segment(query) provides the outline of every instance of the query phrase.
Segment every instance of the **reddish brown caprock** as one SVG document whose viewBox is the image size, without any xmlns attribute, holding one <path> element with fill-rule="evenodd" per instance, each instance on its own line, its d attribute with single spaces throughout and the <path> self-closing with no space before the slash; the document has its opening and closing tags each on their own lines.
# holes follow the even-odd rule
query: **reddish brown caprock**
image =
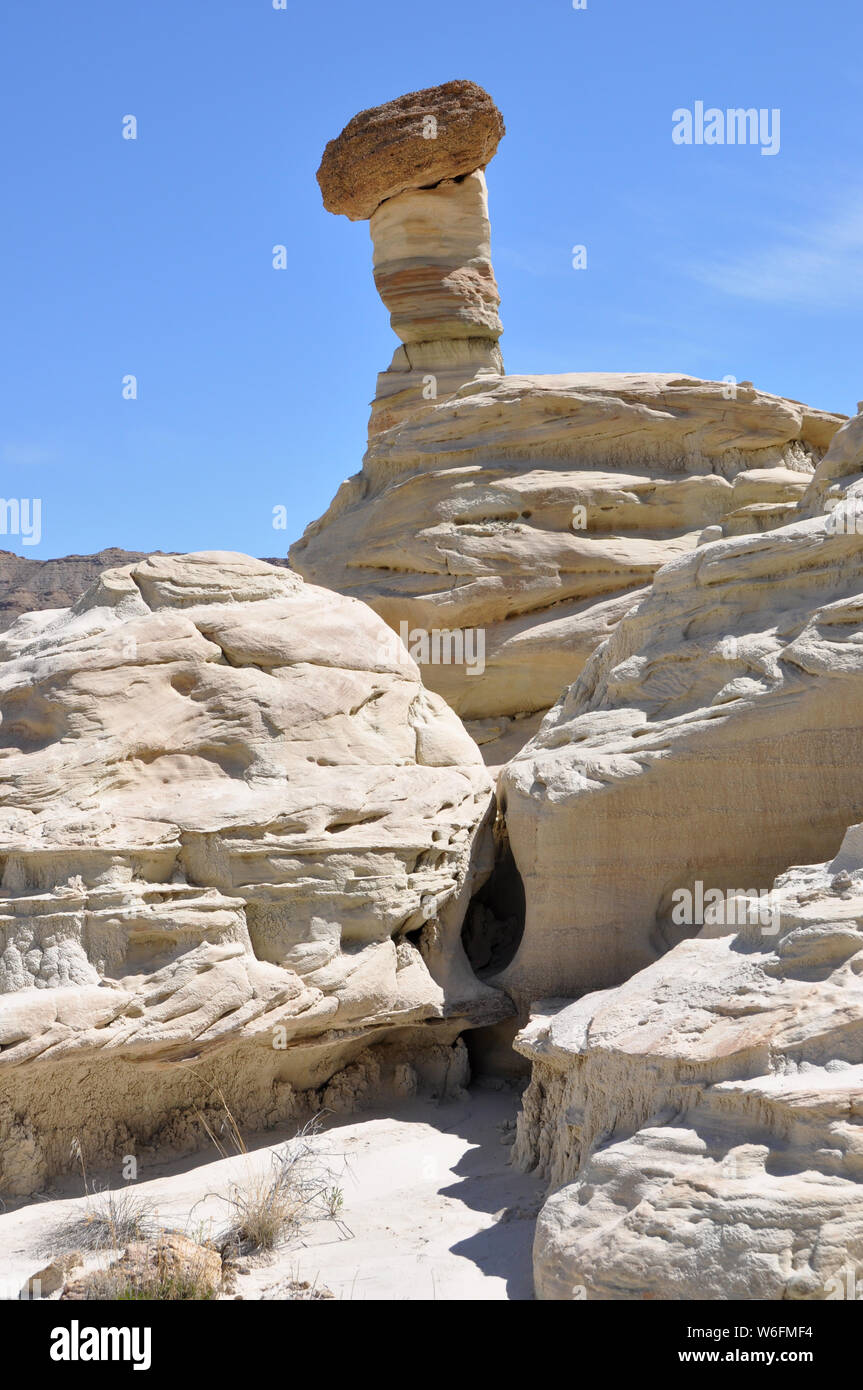
<svg viewBox="0 0 863 1390">
<path fill-rule="evenodd" d="M 357 220 L 368 219 L 383 201 L 409 189 L 427 188 L 444 180 L 458 178 L 485 167 L 494 155 L 505 130 L 502 116 L 487 91 L 471 81 L 457 80 L 411 93 L 355 115 L 338 137 L 328 142 L 317 176 L 327 210 Z"/>
</svg>

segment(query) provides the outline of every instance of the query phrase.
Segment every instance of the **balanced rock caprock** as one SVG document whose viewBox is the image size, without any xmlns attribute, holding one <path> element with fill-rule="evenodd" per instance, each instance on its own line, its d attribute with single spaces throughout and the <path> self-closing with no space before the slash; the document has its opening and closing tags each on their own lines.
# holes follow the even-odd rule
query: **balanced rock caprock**
<svg viewBox="0 0 863 1390">
<path fill-rule="evenodd" d="M 355 116 L 339 136 L 328 144 L 317 176 L 327 209 L 355 220 L 369 219 L 374 247 L 374 279 L 401 343 L 388 370 L 379 374 L 369 434 L 386 429 L 424 400 L 444 398 L 478 375 L 497 377 L 504 372 L 498 341 L 503 328 L 498 314 L 499 294 L 492 267 L 485 169 L 504 133 L 503 120 L 490 96 L 473 82 L 455 81 L 409 94 Z"/>
</svg>

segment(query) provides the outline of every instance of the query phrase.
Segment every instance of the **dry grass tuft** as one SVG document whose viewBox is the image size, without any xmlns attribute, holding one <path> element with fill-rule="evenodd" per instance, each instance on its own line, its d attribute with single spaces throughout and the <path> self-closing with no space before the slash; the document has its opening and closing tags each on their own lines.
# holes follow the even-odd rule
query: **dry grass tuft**
<svg viewBox="0 0 863 1390">
<path fill-rule="evenodd" d="M 65 1250 L 74 1249 L 89 1253 L 121 1248 L 131 1242 L 144 1241 L 154 1236 L 161 1230 L 152 1204 L 127 1190 L 90 1192 L 84 1211 L 77 1211 L 55 1229 L 51 1239 L 51 1248 Z"/>
<path fill-rule="evenodd" d="M 343 1191 L 333 1183 L 334 1174 L 325 1156 L 321 1154 L 315 1142 L 321 1133 L 323 1113 L 311 1118 L 293 1138 L 272 1154 L 269 1170 L 251 1175 L 244 1180 L 232 1183 L 225 1199 L 232 1215 L 217 1244 L 226 1259 L 235 1259 L 243 1255 L 273 1251 L 285 1243 L 306 1221 L 327 1217 L 344 1226 L 339 1216 L 343 1203 Z M 246 1145 L 221 1092 L 217 1092 L 225 1117 L 219 1127 L 222 1135 L 227 1137 L 237 1153 L 247 1154 Z M 202 1112 L 199 1117 L 221 1155 L 227 1158 L 228 1150 Z"/>
</svg>

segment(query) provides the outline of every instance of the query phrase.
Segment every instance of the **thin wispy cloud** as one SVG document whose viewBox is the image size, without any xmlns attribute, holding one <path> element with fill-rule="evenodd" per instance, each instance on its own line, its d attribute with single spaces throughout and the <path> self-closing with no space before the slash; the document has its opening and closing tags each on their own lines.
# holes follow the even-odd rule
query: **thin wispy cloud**
<svg viewBox="0 0 863 1390">
<path fill-rule="evenodd" d="M 9 468 L 26 467 L 49 463 L 55 458 L 54 451 L 39 444 L 16 441 L 8 441 L 0 443 L 0 461 Z"/>
<path fill-rule="evenodd" d="M 719 259 L 690 266 L 690 273 L 701 282 L 722 293 L 765 303 L 834 309 L 859 305 L 863 300 L 863 199 L 859 199 L 851 206 L 823 217 L 811 224 L 765 240 L 737 257 Z"/>
</svg>

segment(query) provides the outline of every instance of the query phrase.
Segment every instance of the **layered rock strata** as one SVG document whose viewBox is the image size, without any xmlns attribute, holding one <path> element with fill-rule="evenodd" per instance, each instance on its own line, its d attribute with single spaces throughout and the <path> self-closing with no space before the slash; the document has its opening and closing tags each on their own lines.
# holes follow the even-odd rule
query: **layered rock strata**
<svg viewBox="0 0 863 1390">
<path fill-rule="evenodd" d="M 831 510 L 764 533 L 712 541 L 668 563 L 546 717 L 537 735 L 506 767 L 499 788 L 512 850 L 527 891 L 526 925 L 517 956 L 498 979 L 526 1009 L 531 1000 L 550 993 L 574 994 L 618 984 L 692 931 L 674 921 L 673 894 L 701 882 L 711 888 L 767 888 L 788 862 L 813 862 L 831 851 L 846 825 L 863 816 L 863 545 L 863 516 L 855 519 L 861 485 L 858 470 L 841 497 L 831 496 Z M 863 459 L 863 416 L 841 428 L 820 471 L 830 476 L 836 460 Z"/>
<path fill-rule="evenodd" d="M 414 647 L 426 681 L 462 716 L 492 765 L 502 764 L 524 744 L 543 716 L 649 584 L 658 567 L 693 551 L 706 535 L 757 532 L 790 518 L 842 419 L 741 385 L 730 400 L 727 385 L 672 375 L 572 374 L 546 377 L 506 377 L 494 384 L 471 383 L 445 402 L 433 403 L 371 439 L 361 472 L 343 484 L 327 511 L 290 550 L 292 565 L 308 579 L 365 601 Z M 433 633 L 451 635 L 435 660 Z"/>
<path fill-rule="evenodd" d="M 767 530 L 788 521 L 842 418 L 757 391 L 750 382 L 706 382 L 680 375 L 573 374 L 505 377 L 499 351 L 499 298 L 491 261 L 485 168 L 505 128 L 491 98 L 473 83 L 457 82 L 418 92 L 359 114 L 327 148 L 318 176 L 326 208 L 354 219 L 370 218 L 376 283 L 402 345 L 378 383 L 362 472 L 344 482 L 329 509 L 290 550 L 292 563 L 306 578 L 362 599 L 380 613 L 421 662 L 425 681 L 467 721 L 490 766 L 498 767 L 524 745 L 548 710 L 662 565 L 707 540 Z"/>
<path fill-rule="evenodd" d="M 539 1216 L 534 1249 L 536 1289 L 540 1299 L 782 1300 L 859 1298 L 863 1255 L 863 827 L 855 826 L 831 863 L 788 870 L 774 885 L 769 917 L 739 897 L 732 912 L 615 990 L 540 1004 L 515 1045 L 532 1062 L 532 1078 L 518 1126 L 515 1162 L 544 1172 L 554 1189 Z"/>
<path fill-rule="evenodd" d="M 470 894 L 488 870 L 490 785 L 478 751 L 444 701 L 423 688 L 417 669 L 404 652 L 393 661 L 385 625 L 364 605 L 310 586 L 284 569 L 230 553 L 151 558 L 106 572 L 70 610 L 22 615 L 0 641 L 0 1189 L 27 1192 L 68 1164 L 72 1140 L 79 1140 L 90 1162 L 159 1142 L 164 1152 L 205 1140 L 195 1113 L 223 1094 L 240 1123 L 271 1124 L 301 1106 L 301 1093 L 329 1087 L 329 1102 L 340 1108 L 376 1090 L 409 1091 L 425 1073 L 439 1085 L 463 1078 L 463 1048 L 452 1049 L 462 1028 L 506 1015 L 509 1002 L 473 977 L 458 937 Z"/>
</svg>

